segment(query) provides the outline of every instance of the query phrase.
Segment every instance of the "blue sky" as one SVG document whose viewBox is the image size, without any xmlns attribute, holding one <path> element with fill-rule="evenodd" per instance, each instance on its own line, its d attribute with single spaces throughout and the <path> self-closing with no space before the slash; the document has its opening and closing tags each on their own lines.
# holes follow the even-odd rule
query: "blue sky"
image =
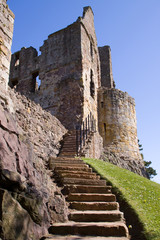
<svg viewBox="0 0 160 240">
<path fill-rule="evenodd" d="M 63 28 L 72 23 L 82 14 L 84 6 L 91 6 L 93 10 L 95 19 L 95 27 L 97 36 L 98 46 L 110 45 L 112 53 L 112 60 L 113 76 L 116 83 L 116 88 L 128 92 L 130 96 L 134 97 L 136 102 L 137 121 L 138 131 L 138 137 L 143 146 L 143 153 L 146 161 L 152 161 L 152 167 L 157 170 L 158 175 L 153 180 L 160 183 L 160 92 L 160 4 L 160 0 L 70 0 L 13 0 L 8 0 L 7 2 L 10 8 L 15 14 L 15 22 L 12 52 L 18 51 L 23 47 L 33 46 L 39 51 L 39 47 L 43 45 L 43 41 L 52 33 Z"/>
</svg>

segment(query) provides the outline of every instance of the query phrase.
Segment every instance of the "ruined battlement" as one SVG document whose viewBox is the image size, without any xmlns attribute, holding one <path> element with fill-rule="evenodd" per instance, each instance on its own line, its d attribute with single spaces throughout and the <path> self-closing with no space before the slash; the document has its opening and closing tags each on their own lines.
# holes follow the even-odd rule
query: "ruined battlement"
<svg viewBox="0 0 160 240">
<path fill-rule="evenodd" d="M 35 48 L 22 48 L 20 51 L 13 54 L 11 63 L 10 86 L 15 87 L 19 91 L 24 94 L 35 93 L 35 96 L 32 95 L 33 99 L 41 104 L 43 108 L 47 109 L 61 121 L 67 128 L 71 129 L 75 128 L 76 124 L 82 122 L 91 111 L 97 121 L 97 90 L 100 86 L 100 64 L 96 36 L 94 26 L 94 22 L 93 13 L 90 7 L 84 9 L 83 17 L 80 18 L 75 22 L 67 27 L 48 36 L 48 38 L 40 48 L 41 52 L 39 57 Z M 37 75 L 41 81 L 41 85 L 39 91 L 37 91 L 37 85 L 36 81 Z"/>
<path fill-rule="evenodd" d="M 13 89 L 7 88 L 9 72 L 14 16 L 8 8 L 5 0 L 0 0 L 0 15 L 2 20 L 0 30 L 0 206 L 1 210 L 0 223 L 0 239 L 41 239 L 48 234 L 48 228 L 52 222 L 68 222 L 68 206 L 60 188 L 54 183 L 52 171 L 48 170 L 59 153 L 65 156 L 73 156 L 77 151 L 76 143 L 82 141 L 82 135 L 87 137 L 85 146 L 80 153 L 88 157 L 104 159 L 141 175 L 146 176 L 143 162 L 140 158 L 137 140 L 135 102 L 129 95 L 115 88 L 112 72 L 111 54 L 109 46 L 105 46 L 98 49 L 94 25 L 94 17 L 92 9 L 88 7 L 84 8 L 83 15 L 76 22 L 61 30 L 50 35 L 41 48 L 41 55 L 38 56 L 37 50 L 32 47 L 23 48 L 12 55 L 9 84 Z M 77 138 L 75 128 L 81 121 L 81 137 Z M 61 141 L 65 142 L 66 132 L 71 140 L 62 146 Z M 86 118 L 90 112 L 90 118 Z"/>
<path fill-rule="evenodd" d="M 33 100 L 59 119 L 64 126 L 69 130 L 73 130 L 86 119 L 90 112 L 95 120 L 97 132 L 99 137 L 99 143 L 102 136 L 104 148 L 123 159 L 137 160 L 142 160 L 138 148 L 136 119 L 135 104 L 134 99 L 127 94 L 115 88 L 115 83 L 113 78 L 112 69 L 111 50 L 109 46 L 98 47 L 94 24 L 94 15 L 91 7 L 84 7 L 82 17 L 78 17 L 77 21 L 63 29 L 49 35 L 40 48 L 41 54 L 39 57 L 35 48 L 24 48 L 12 55 L 10 78 L 10 86 L 15 88 L 23 94 L 27 95 Z M 42 84 L 38 87 L 38 81 Z"/>
</svg>

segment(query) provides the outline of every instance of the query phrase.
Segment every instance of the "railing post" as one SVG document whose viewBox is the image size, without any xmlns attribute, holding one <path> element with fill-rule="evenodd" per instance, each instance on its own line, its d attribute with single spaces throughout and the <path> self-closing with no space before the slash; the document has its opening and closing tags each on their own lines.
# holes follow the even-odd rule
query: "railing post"
<svg viewBox="0 0 160 240">
<path fill-rule="evenodd" d="M 77 125 L 76 128 L 76 149 L 77 155 L 78 157 L 79 153 L 85 145 L 85 143 L 91 132 L 93 133 L 96 132 L 96 122 L 91 112 L 90 112 L 83 122 L 82 123 L 81 125 Z"/>
<path fill-rule="evenodd" d="M 88 133 L 90 133 L 90 121 L 89 123 L 90 119 L 90 115 L 88 115 Z"/>
<path fill-rule="evenodd" d="M 82 148 L 82 132 L 81 125 L 79 126 L 80 136 L 80 152 Z"/>
<path fill-rule="evenodd" d="M 94 130 L 94 128 L 93 117 L 91 119 L 92 129 L 92 133 Z"/>
<path fill-rule="evenodd" d="M 96 132 L 96 120 L 94 118 L 94 132 Z"/>
<path fill-rule="evenodd" d="M 86 140 L 88 136 L 88 134 L 87 130 L 88 132 L 87 127 L 87 118 L 85 119 L 86 125 Z"/>
<path fill-rule="evenodd" d="M 85 129 L 84 120 L 82 125 L 83 131 L 83 147 L 85 144 Z"/>
<path fill-rule="evenodd" d="M 78 157 L 79 144 L 79 136 L 78 132 L 79 130 L 79 126 L 76 126 L 76 152 Z"/>
</svg>

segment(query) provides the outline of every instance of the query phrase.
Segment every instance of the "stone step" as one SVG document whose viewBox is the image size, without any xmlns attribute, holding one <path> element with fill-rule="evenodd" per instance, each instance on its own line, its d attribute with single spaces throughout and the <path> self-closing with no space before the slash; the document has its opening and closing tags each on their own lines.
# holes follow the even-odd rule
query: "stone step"
<svg viewBox="0 0 160 240">
<path fill-rule="evenodd" d="M 86 174 L 92 175 L 96 175 L 96 173 L 92 172 L 81 171 L 77 171 L 63 170 L 57 170 L 56 172 L 59 174 L 66 173 L 77 174 L 81 174 L 88 175 Z M 98 174 L 97 176 L 99 176 Z M 73 166 L 74 166 L 74 165 L 73 164 Z"/>
<path fill-rule="evenodd" d="M 62 148 L 67 145 L 74 146 L 76 146 L 77 142 L 76 143 L 76 138 L 69 138 L 71 139 L 67 139 L 64 143 L 62 147 Z"/>
<path fill-rule="evenodd" d="M 60 240 L 128 240 L 128 238 L 124 237 L 106 237 L 94 236 L 96 237 L 92 236 L 88 236 L 84 237 L 86 236 L 72 235 L 63 236 L 59 235 L 50 235 L 46 236 L 40 239 L 41 240 L 57 240 L 55 239 Z"/>
<path fill-rule="evenodd" d="M 99 186 L 83 185 L 64 185 L 64 186 L 63 190 L 64 194 L 75 193 L 102 193 L 100 194 L 105 193 L 111 193 L 111 188 L 113 187 L 109 186 Z"/>
<path fill-rule="evenodd" d="M 98 179 L 96 180 L 100 179 L 100 176 L 99 176 L 94 173 L 89 173 L 91 174 L 87 173 L 88 174 L 83 173 L 75 172 L 77 173 L 70 172 L 66 172 L 68 173 L 64 172 L 62 173 L 58 172 L 59 177 L 62 178 L 67 178 L 82 179 L 80 178 L 85 179 Z"/>
<path fill-rule="evenodd" d="M 116 200 L 116 198 L 114 194 L 98 194 L 94 193 L 96 194 L 88 193 L 70 193 L 66 199 L 68 201 L 73 202 L 71 201 L 82 202 L 95 202 L 93 201 L 98 202 L 96 201 L 101 202 L 115 202 Z"/>
<path fill-rule="evenodd" d="M 52 166 L 55 167 L 60 167 L 58 166 L 65 167 L 83 167 L 88 168 L 90 167 L 82 162 L 80 163 L 75 163 L 77 162 L 73 163 L 75 162 L 71 163 L 66 162 L 64 163 L 65 162 L 61 163 L 57 162 L 59 163 L 52 163 Z"/>
<path fill-rule="evenodd" d="M 84 167 L 80 166 L 82 167 L 72 166 L 73 167 L 69 166 L 65 167 L 59 166 L 55 168 L 55 172 L 56 171 L 62 170 L 67 171 L 65 170 L 70 171 L 81 171 L 88 172 L 92 172 L 92 170 L 93 169 Z"/>
<path fill-rule="evenodd" d="M 100 222 L 80 223 L 68 222 L 66 223 L 56 223 L 52 225 L 49 229 L 49 233 L 53 234 L 68 235 L 68 234 L 73 235 L 90 236 L 102 236 L 123 237 L 128 237 L 128 230 L 126 226 L 123 222 L 113 222 L 115 223 L 107 222 Z"/>
<path fill-rule="evenodd" d="M 75 146 L 76 148 L 76 141 L 73 139 L 68 139 L 68 141 L 67 139 L 65 143 L 64 143 L 62 148 L 65 146 Z"/>
<path fill-rule="evenodd" d="M 81 222 L 110 222 L 123 221 L 123 213 L 118 210 L 107 211 L 107 210 L 105 211 L 76 211 L 70 212 L 69 216 L 68 217 L 70 221 Z"/>
<path fill-rule="evenodd" d="M 76 139 L 76 134 L 73 134 L 68 136 L 63 140 L 67 141 L 69 139 Z"/>
<path fill-rule="evenodd" d="M 74 136 L 70 136 L 70 137 L 65 139 L 63 143 L 63 145 L 64 145 L 69 142 L 74 142 L 72 143 L 76 144 L 76 137 Z M 79 142 L 79 141 L 78 140 L 78 142 Z"/>
<path fill-rule="evenodd" d="M 49 160 L 52 161 L 58 160 L 56 161 L 61 160 L 66 160 L 64 161 L 73 160 L 71 161 L 79 160 L 83 162 L 83 160 L 77 157 L 76 158 L 74 157 L 50 157 Z"/>
<path fill-rule="evenodd" d="M 89 179 L 85 179 L 79 178 L 81 179 L 75 178 L 62 178 L 61 181 L 63 185 L 68 184 L 73 184 L 82 185 L 80 184 L 85 185 L 93 185 L 106 186 L 106 182 L 105 180 Z"/>
<path fill-rule="evenodd" d="M 55 168 L 60 167 L 65 167 L 63 168 L 68 167 L 79 167 L 77 168 L 81 167 L 85 168 L 89 168 L 89 166 L 83 163 L 78 163 L 80 164 L 74 163 L 70 163 L 70 164 L 66 162 L 67 163 L 53 163 L 53 165 Z"/>
<path fill-rule="evenodd" d="M 67 148 L 64 148 L 61 150 L 61 154 L 62 153 L 66 152 L 64 153 L 68 152 L 66 153 L 72 152 L 76 153 L 77 152 L 76 148 L 71 148 L 65 147 Z"/>
<path fill-rule="evenodd" d="M 76 150 L 77 149 L 76 146 L 76 144 L 75 146 L 72 142 L 72 144 L 68 143 L 64 145 L 61 150 L 62 152 L 65 148 L 65 150 L 72 149 Z"/>
<path fill-rule="evenodd" d="M 88 210 L 95 210 L 99 211 L 104 210 L 119 210 L 119 204 L 116 202 L 70 202 L 69 207 L 69 208 L 83 211 Z"/>
<path fill-rule="evenodd" d="M 63 152 L 65 153 L 60 153 L 59 157 L 60 156 L 67 156 L 65 157 L 69 156 L 67 157 L 72 157 L 76 156 L 76 152 Z"/>
<path fill-rule="evenodd" d="M 69 146 L 70 147 L 74 147 L 72 146 L 76 147 L 77 145 L 76 144 L 76 140 L 75 142 L 73 141 L 66 141 L 63 145 L 63 147 Z"/>
<path fill-rule="evenodd" d="M 61 150 L 60 155 L 61 157 L 61 155 L 70 156 L 74 156 L 75 158 L 76 154 L 76 150 L 71 150 L 73 151 L 64 150 L 66 151 Z"/>
<path fill-rule="evenodd" d="M 75 161 L 71 160 L 57 160 L 50 163 L 53 164 L 70 164 L 68 165 L 75 164 L 83 164 L 85 163 L 81 160 L 73 160 Z"/>
</svg>

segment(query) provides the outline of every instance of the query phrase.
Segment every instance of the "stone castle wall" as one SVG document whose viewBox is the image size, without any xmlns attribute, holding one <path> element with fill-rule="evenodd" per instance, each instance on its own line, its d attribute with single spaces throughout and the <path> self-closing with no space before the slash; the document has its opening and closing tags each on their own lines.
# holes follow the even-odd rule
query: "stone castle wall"
<svg viewBox="0 0 160 240">
<path fill-rule="evenodd" d="M 44 45 L 40 48 L 42 53 L 40 57 L 40 73 L 41 85 L 40 90 L 38 94 L 38 101 L 41 103 L 42 107 L 48 110 L 55 116 L 69 129 L 74 129 L 77 122 L 79 122 L 82 115 L 82 105 L 83 99 L 81 77 L 82 73 L 81 58 L 80 33 L 80 27 L 79 23 L 75 23 L 60 31 L 50 35 L 44 43 Z"/>
<path fill-rule="evenodd" d="M 77 123 L 81 123 L 88 115 L 91 112 L 97 122 L 97 90 L 100 85 L 100 64 L 96 36 L 94 28 L 94 22 L 93 13 L 90 7 L 84 8 L 83 18 L 79 17 L 78 20 L 64 29 L 50 35 L 41 48 L 41 55 L 37 57 L 37 51 L 33 48 L 22 48 L 20 51 L 13 54 L 11 63 L 10 86 L 14 87 L 23 94 L 32 93 L 30 96 L 35 102 L 40 103 L 43 108 L 48 110 L 62 122 L 64 126 L 71 130 L 74 129 Z M 38 91 L 36 80 L 37 75 L 41 81 L 40 89 Z"/>
<path fill-rule="evenodd" d="M 81 41 L 82 63 L 82 67 L 83 71 L 82 75 L 84 90 L 84 103 L 83 108 L 84 118 L 86 118 L 90 113 L 91 112 L 94 117 L 96 121 L 96 123 L 98 122 L 97 115 L 97 90 L 100 86 L 100 64 L 98 51 L 97 42 L 94 25 L 94 16 L 91 8 L 87 6 L 84 10 L 83 14 L 83 18 L 80 19 L 81 23 Z"/>
<path fill-rule="evenodd" d="M 16 84 L 16 90 L 24 94 L 34 93 L 29 96 L 36 102 L 40 103 L 43 108 L 51 112 L 51 114 L 55 116 L 69 129 L 73 129 L 75 124 L 79 121 L 79 118 L 82 114 L 82 110 L 80 104 L 83 100 L 82 92 L 81 73 L 81 49 L 79 44 L 80 40 L 80 27 L 78 23 L 75 23 L 62 30 L 50 35 L 41 48 L 41 55 L 37 57 L 37 51 L 31 47 L 27 49 L 23 48 L 12 56 L 11 66 L 10 85 L 12 88 Z M 38 75 L 41 82 L 40 86 L 38 90 L 36 79 Z M 18 66 L 16 63 L 18 55 Z"/>
<path fill-rule="evenodd" d="M 9 76 L 9 70 L 11 55 L 11 48 L 13 32 L 14 19 L 14 15 L 10 9 L 9 10 L 7 3 L 6 5 L 6 0 L 0 0 L 0 85 L 3 85 L 5 89 L 7 89 Z"/>
<path fill-rule="evenodd" d="M 41 48 L 41 55 L 37 56 L 37 51 L 33 48 L 23 48 L 18 52 L 13 54 L 11 63 L 10 86 L 13 87 L 15 86 L 17 90 L 26 95 L 34 101 L 39 104 L 46 110 L 59 119 L 64 126 L 69 130 L 74 130 L 77 124 L 81 124 L 91 111 L 96 121 L 98 142 L 101 142 L 101 136 L 103 139 L 103 144 L 105 149 L 110 153 L 115 154 L 123 160 L 130 161 L 141 161 L 141 157 L 139 151 L 137 139 L 136 117 L 134 100 L 125 93 L 119 90 L 115 89 L 115 83 L 113 79 L 111 55 L 111 51 L 109 46 L 97 47 L 97 42 L 94 25 L 94 15 L 90 7 L 84 7 L 83 16 L 78 18 L 76 22 L 61 30 L 50 35 Z M 37 86 L 37 75 L 41 82 L 40 88 Z M 92 150 L 94 144 L 90 144 Z M 90 150 L 87 150 L 91 156 Z"/>
</svg>

